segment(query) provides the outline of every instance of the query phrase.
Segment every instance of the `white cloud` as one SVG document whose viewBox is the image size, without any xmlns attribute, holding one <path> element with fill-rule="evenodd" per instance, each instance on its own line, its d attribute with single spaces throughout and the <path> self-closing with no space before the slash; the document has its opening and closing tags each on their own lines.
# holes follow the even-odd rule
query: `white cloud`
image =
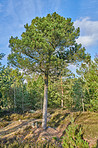
<svg viewBox="0 0 98 148">
<path fill-rule="evenodd" d="M 71 64 L 69 64 L 68 69 L 72 71 L 74 73 L 76 73 L 77 65 Z"/>
<path fill-rule="evenodd" d="M 80 27 L 80 36 L 77 40 L 77 42 L 82 44 L 82 45 L 87 47 L 92 46 L 96 44 L 98 44 L 98 21 L 91 21 L 89 17 L 85 17 L 87 18 L 83 18 L 79 20 L 77 20 L 74 22 L 74 26 L 77 28 L 78 27 Z"/>
<path fill-rule="evenodd" d="M 97 40 L 97 38 L 95 41 L 95 37 L 91 36 L 81 36 L 75 41 L 78 43 L 80 43 L 84 46 L 88 47 L 93 45 L 96 44 Z"/>
</svg>

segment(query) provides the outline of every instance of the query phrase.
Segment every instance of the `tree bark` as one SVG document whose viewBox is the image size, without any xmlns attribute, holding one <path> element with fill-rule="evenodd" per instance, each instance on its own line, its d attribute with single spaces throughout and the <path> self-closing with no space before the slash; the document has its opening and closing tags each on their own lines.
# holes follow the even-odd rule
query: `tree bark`
<svg viewBox="0 0 98 148">
<path fill-rule="evenodd" d="M 44 82 L 45 80 L 44 89 L 44 97 L 43 110 L 43 114 L 42 127 L 44 129 L 46 129 L 47 121 L 47 108 L 48 94 L 48 74 L 45 74 L 45 77 Z"/>
</svg>

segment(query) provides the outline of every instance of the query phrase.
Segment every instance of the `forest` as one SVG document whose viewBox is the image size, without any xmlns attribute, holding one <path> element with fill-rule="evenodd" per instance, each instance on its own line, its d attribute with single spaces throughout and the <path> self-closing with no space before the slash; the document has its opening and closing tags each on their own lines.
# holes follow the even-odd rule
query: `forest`
<svg viewBox="0 0 98 148">
<path fill-rule="evenodd" d="M 81 148 L 88 148 L 90 147 L 97 148 L 98 144 L 98 87 L 98 55 L 96 54 L 93 61 L 90 54 L 86 53 L 86 49 L 81 44 L 77 44 L 76 41 L 80 34 L 80 30 L 78 27 L 76 30 L 70 18 L 65 19 L 56 13 L 53 13 L 41 18 L 37 17 L 31 21 L 31 25 L 25 24 L 25 32 L 22 33 L 21 38 L 11 36 L 9 43 L 9 48 L 12 50 L 8 56 L 8 62 L 7 66 L 1 64 L 2 60 L 5 55 L 4 53 L 0 53 L 0 139 L 1 143 L 0 147 L 8 148 L 21 147 L 19 148 L 26 147 L 24 148 L 34 147 L 48 147 Z M 25 121 L 25 124 L 30 121 L 30 125 L 27 125 L 23 131 L 18 131 L 18 133 L 14 133 L 14 137 L 9 135 L 7 138 L 7 136 L 3 137 L 7 133 L 6 128 L 4 133 L 4 128 L 11 127 L 12 122 L 19 125 L 20 121 L 22 125 Z M 41 133 L 49 131 L 49 127 L 54 135 L 49 137 L 44 134 L 40 137 L 45 137 L 39 140 L 38 137 L 33 135 L 39 134 L 33 130 L 38 129 Z M 73 73 L 70 67 L 72 65 L 76 68 Z M 23 138 L 30 134 L 33 136 L 28 138 Z M 60 137 L 58 133 L 54 134 L 56 132 L 60 130 Z M 34 144 L 36 140 L 36 146 Z M 34 121 L 39 120 L 36 122 Z"/>
</svg>

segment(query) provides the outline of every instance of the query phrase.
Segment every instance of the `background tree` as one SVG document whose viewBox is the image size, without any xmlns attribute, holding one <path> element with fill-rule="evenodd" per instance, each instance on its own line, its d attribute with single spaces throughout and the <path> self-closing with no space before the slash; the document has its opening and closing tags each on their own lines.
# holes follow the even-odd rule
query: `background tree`
<svg viewBox="0 0 98 148">
<path fill-rule="evenodd" d="M 18 85 L 19 87 L 19 82 L 20 84 L 22 80 L 23 82 L 23 77 L 19 71 L 18 69 L 13 70 L 12 68 L 7 67 L 5 68 L 4 66 L 3 68 L 0 72 L 0 88 L 2 95 L 2 107 L 7 109 L 9 108 L 13 108 L 14 105 L 15 107 L 16 99 L 16 94 L 15 90 Z M 15 102 L 14 100 L 15 98 Z"/>
<path fill-rule="evenodd" d="M 72 87 L 72 93 L 71 93 L 73 100 L 74 110 L 77 110 L 75 111 L 79 110 L 83 110 L 84 113 L 84 85 L 83 87 L 84 83 L 83 80 L 81 78 L 77 78 L 79 79 L 76 79 L 73 86 Z"/>
<path fill-rule="evenodd" d="M 71 106 L 72 99 L 71 96 L 71 91 L 72 81 L 74 76 L 72 72 L 68 69 L 67 68 L 63 70 L 62 71 L 61 75 L 60 73 L 58 77 L 56 76 L 52 78 L 52 81 L 50 76 L 49 78 L 48 93 L 48 106 L 50 107 L 54 107 L 56 108 L 61 106 L 62 107 L 70 108 Z"/>
<path fill-rule="evenodd" d="M 77 71 L 77 72 L 81 77 L 82 80 L 84 84 L 83 88 L 84 90 L 84 95 L 85 109 L 88 110 L 97 111 L 98 109 L 98 90 L 97 92 L 98 88 L 98 57 L 96 56 L 94 60 L 95 61 L 88 60 L 84 63 L 82 63 L 80 68 Z"/>
<path fill-rule="evenodd" d="M 1 87 L 0 88 L 0 110 L 1 108 L 2 103 L 1 98 L 2 98 Z M 1 61 L 4 56 L 4 54 L 2 53 L 0 53 L 0 59 Z M 0 76 L 1 74 L 2 65 L 0 61 L 0 63 Z M 1 82 L 1 75 L 0 77 L 0 84 Z"/>
<path fill-rule="evenodd" d="M 11 37 L 9 41 L 10 45 L 9 46 L 11 49 L 11 53 L 8 58 L 9 62 L 13 65 L 22 69 L 26 69 L 26 71 L 32 72 L 36 72 L 41 74 L 44 75 L 44 83 L 45 81 L 44 90 L 44 94 L 43 113 L 43 117 L 42 126 L 45 130 L 47 122 L 47 109 L 48 89 L 48 76 L 51 75 L 55 74 L 56 75 L 61 68 L 61 64 L 62 65 L 62 69 L 65 68 L 67 62 L 68 63 L 75 62 L 80 59 L 80 60 L 85 58 L 85 48 L 81 48 L 81 44 L 76 44 L 76 39 L 79 35 L 80 30 L 78 29 L 80 28 L 75 29 L 73 25 L 73 23 L 70 18 L 65 19 L 65 18 L 55 13 L 51 14 L 53 15 L 49 14 L 45 17 L 41 18 L 42 17 L 37 17 L 33 19 L 31 25 L 26 24 L 25 27 L 26 31 L 22 33 L 21 38 L 15 37 Z"/>
<path fill-rule="evenodd" d="M 42 110 L 43 98 L 43 93 L 44 85 L 43 81 L 44 83 L 43 78 L 41 75 L 35 74 L 33 72 L 33 75 L 27 76 L 25 77 L 27 82 L 26 88 L 27 90 L 30 94 L 32 99 L 33 105 L 35 110 L 40 109 Z"/>
<path fill-rule="evenodd" d="M 9 89 L 11 85 L 10 81 L 11 83 L 9 76 L 9 70 L 10 72 L 9 68 L 5 68 L 5 66 L 2 66 L 1 61 L 0 64 L 0 109 L 2 109 L 2 108 L 7 106 L 8 105 L 7 102 L 7 97 L 8 89 Z M 2 58 L 3 58 L 5 54 L 1 53 L 0 54 L 0 60 L 2 60 Z"/>
<path fill-rule="evenodd" d="M 2 58 L 6 55 L 4 53 L 0 53 L 0 61 L 2 60 Z M 0 70 L 1 68 L 1 64 L 2 66 L 1 62 L 0 63 Z"/>
</svg>

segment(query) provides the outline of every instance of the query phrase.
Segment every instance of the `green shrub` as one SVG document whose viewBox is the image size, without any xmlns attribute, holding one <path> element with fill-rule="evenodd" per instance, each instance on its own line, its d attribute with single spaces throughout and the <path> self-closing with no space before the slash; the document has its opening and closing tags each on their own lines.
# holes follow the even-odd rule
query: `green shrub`
<svg viewBox="0 0 98 148">
<path fill-rule="evenodd" d="M 87 141 L 84 141 L 83 136 L 83 132 L 81 126 L 77 125 L 74 124 L 76 123 L 72 123 L 72 124 L 68 126 L 68 130 L 67 128 L 66 131 L 64 138 L 63 136 L 63 145 L 61 145 L 65 148 L 89 148 L 89 143 L 88 145 Z"/>
</svg>

